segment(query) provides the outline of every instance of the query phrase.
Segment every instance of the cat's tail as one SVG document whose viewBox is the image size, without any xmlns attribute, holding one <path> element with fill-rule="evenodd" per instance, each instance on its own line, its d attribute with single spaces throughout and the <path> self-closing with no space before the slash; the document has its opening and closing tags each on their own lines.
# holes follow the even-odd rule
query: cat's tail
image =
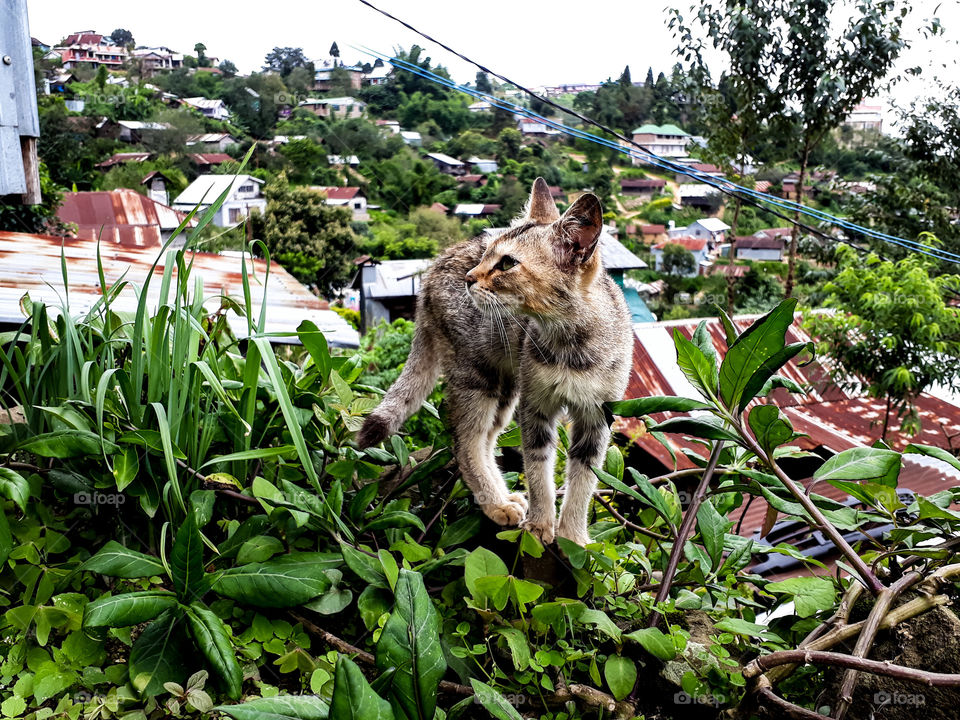
<svg viewBox="0 0 960 720">
<path fill-rule="evenodd" d="M 368 416 L 356 437 L 356 443 L 362 449 L 378 444 L 395 433 L 400 427 L 421 405 L 433 389 L 441 372 L 440 356 L 437 351 L 436 344 L 425 327 L 425 322 L 417 325 L 409 356 L 402 372 L 389 389 L 379 406 Z"/>
</svg>

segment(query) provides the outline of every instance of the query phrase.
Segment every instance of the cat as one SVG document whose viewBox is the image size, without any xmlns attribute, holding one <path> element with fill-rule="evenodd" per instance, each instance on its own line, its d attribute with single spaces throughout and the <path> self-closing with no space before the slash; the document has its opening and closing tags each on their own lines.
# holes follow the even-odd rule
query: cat
<svg viewBox="0 0 960 720">
<path fill-rule="evenodd" d="M 467 240 L 443 252 L 425 275 L 416 310 L 416 328 L 408 361 L 378 407 L 367 417 L 355 440 L 360 448 L 376 445 L 397 431 L 433 389 L 441 371 L 444 375 L 455 453 L 464 480 L 485 514 L 499 525 L 524 527 L 547 545 L 558 535 L 581 545 L 591 542 L 586 524 L 596 480 L 591 468 L 602 464 L 611 432 L 601 403 L 622 399 L 631 369 L 633 337 L 630 314 L 620 289 L 604 270 L 598 245 L 603 223 L 601 203 L 595 194 L 582 194 L 561 217 L 545 180 L 537 177 L 523 213 L 501 235 Z M 494 459 L 498 437 L 510 421 L 518 404 L 526 485 L 530 499 L 508 489 Z M 554 471 L 559 421 L 564 410 L 572 421 L 571 443 L 567 455 L 566 482 L 559 519 L 556 512 Z"/>
</svg>

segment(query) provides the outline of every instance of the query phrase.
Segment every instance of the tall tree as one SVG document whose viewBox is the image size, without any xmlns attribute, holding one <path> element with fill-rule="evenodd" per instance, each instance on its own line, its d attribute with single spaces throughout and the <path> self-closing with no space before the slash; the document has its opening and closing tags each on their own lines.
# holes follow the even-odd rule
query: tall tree
<svg viewBox="0 0 960 720">
<path fill-rule="evenodd" d="M 124 47 L 135 44 L 134 36 L 129 30 L 121 28 L 116 28 L 109 37 L 111 41 L 116 45 Z"/>
<path fill-rule="evenodd" d="M 226 59 L 221 61 L 218 67 L 226 78 L 231 78 L 237 75 L 238 69 L 232 61 Z"/>
<path fill-rule="evenodd" d="M 839 126 L 857 104 L 875 93 L 907 43 L 902 30 L 909 7 L 904 0 L 720 0 L 697 5 L 689 26 L 676 11 L 671 21 L 680 40 L 680 52 L 702 67 L 707 67 L 702 52 L 708 46 L 721 52 L 724 65 L 740 65 L 737 53 L 747 52 L 749 63 L 766 68 L 768 84 L 761 103 L 774 122 L 783 123 L 782 135 L 791 138 L 793 154 L 799 165 L 797 202 L 802 205 L 811 154 L 829 132 Z M 790 296 L 793 289 L 799 228 L 793 227 L 785 292 Z"/>
<path fill-rule="evenodd" d="M 277 73 L 284 79 L 297 67 L 308 67 L 312 69 L 313 65 L 304 54 L 302 48 L 284 47 L 274 47 L 272 51 L 265 56 L 263 70 Z"/>
<path fill-rule="evenodd" d="M 194 45 L 194 52 L 196 53 L 197 61 L 199 67 L 204 67 L 208 66 L 208 61 L 206 55 L 206 51 L 207 49 L 204 43 L 199 42 Z"/>
<path fill-rule="evenodd" d="M 334 41 L 331 46 L 329 51 L 329 55 L 335 60 L 335 64 L 338 64 L 340 53 L 337 43 Z"/>
<path fill-rule="evenodd" d="M 475 86 L 477 91 L 488 94 L 493 93 L 493 87 L 486 72 L 482 71 L 478 71 L 476 74 Z"/>
</svg>

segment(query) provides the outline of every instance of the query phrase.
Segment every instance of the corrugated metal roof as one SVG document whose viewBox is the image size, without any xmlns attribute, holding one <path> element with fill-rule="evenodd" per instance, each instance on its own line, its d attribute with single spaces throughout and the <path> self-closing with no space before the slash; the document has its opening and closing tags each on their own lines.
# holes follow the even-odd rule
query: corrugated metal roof
<svg viewBox="0 0 960 720">
<path fill-rule="evenodd" d="M 809 435 L 790 444 L 806 449 L 835 453 L 854 447 L 871 445 L 880 438 L 885 402 L 881 399 L 857 396 L 840 389 L 831 381 L 827 367 L 817 360 L 801 368 L 797 361 L 791 361 L 778 373 L 809 389 L 806 395 L 791 394 L 782 389 L 773 391 L 769 400 L 781 407 L 797 431 Z M 634 362 L 625 398 L 665 395 L 699 397 L 678 366 L 672 334 L 676 330 L 689 339 L 702 318 L 635 325 Z M 923 423 L 918 437 L 908 437 L 899 432 L 897 423 L 894 419 L 886 440 L 892 448 L 901 450 L 910 442 L 932 445 L 954 452 L 960 451 L 960 407 L 925 393 L 916 403 Z M 901 486 L 922 494 L 931 494 L 956 484 L 960 475 L 945 465 L 916 456 L 904 456 Z M 668 450 L 647 433 L 642 422 L 634 417 L 617 419 L 616 428 L 666 467 L 673 468 L 673 461 Z M 679 435 L 667 435 L 668 441 L 676 454 L 678 468 L 696 467 L 681 451 L 687 449 L 703 454 L 703 447 Z M 743 524 L 742 534 L 750 536 L 762 523 L 767 503 L 757 499 Z M 724 332 L 718 320 L 708 319 L 707 328 L 719 354 L 725 351 Z M 810 339 L 796 322 L 787 330 L 787 343 L 802 342 Z M 816 492 L 837 499 L 845 498 L 845 493 L 823 483 L 817 485 Z M 758 316 L 737 316 L 733 321 L 740 331 L 745 330 Z"/>
<path fill-rule="evenodd" d="M 412 297 L 417 295 L 421 286 L 421 276 L 432 265 L 433 259 L 408 259 L 383 261 L 374 266 L 376 275 L 376 281 L 371 283 L 365 283 L 364 293 L 367 297 L 376 298 L 399 297 Z"/>
<path fill-rule="evenodd" d="M 706 246 L 707 238 L 699 238 L 687 236 L 678 236 L 676 237 L 671 237 L 667 240 L 659 243 L 653 246 L 653 250 L 662 250 L 668 244 L 672 244 L 679 245 L 690 251 L 694 252 L 703 250 Z"/>
<path fill-rule="evenodd" d="M 195 180 L 174 200 L 174 204 L 195 206 L 199 204 L 210 205 L 230 186 L 232 194 L 236 192 L 239 187 L 248 183 L 255 183 L 261 186 L 265 181 L 249 175 L 219 175 L 209 174 L 200 176 Z"/>
<path fill-rule="evenodd" d="M 8 232 L 0 232 L 0 323 L 19 325 L 24 320 L 19 301 L 27 293 L 33 301 L 41 301 L 58 308 L 66 294 L 61 273 L 61 251 L 66 259 L 68 274 L 70 310 L 73 314 L 83 313 L 95 304 L 102 295 L 98 274 L 95 242 L 90 240 Z M 331 344 L 356 348 L 359 340 L 357 332 L 328 306 L 277 264 L 272 263 L 266 295 L 266 333 L 291 332 L 304 320 L 313 320 Z M 242 301 L 243 294 L 240 253 L 189 253 L 187 257 L 193 260 L 193 277 L 202 277 L 209 309 L 213 312 L 219 305 L 218 297 L 225 295 Z M 125 280 L 135 285 L 142 286 L 158 253 L 158 248 L 133 248 L 101 245 L 103 272 L 108 284 L 116 283 L 126 272 Z M 247 267 L 254 315 L 258 317 L 264 298 L 265 260 L 247 258 Z M 158 261 L 148 293 L 150 308 L 156 310 L 166 256 Z M 133 288 L 128 286 L 119 295 L 113 306 L 120 312 L 133 312 L 137 308 Z M 247 335 L 246 320 L 230 312 L 227 316 L 234 333 L 241 338 Z M 278 342 L 291 342 L 290 338 L 279 338 Z"/>
<path fill-rule="evenodd" d="M 647 263 L 634 254 L 608 232 L 606 227 L 601 230 L 600 240 L 601 256 L 605 270 L 617 270 L 640 269 L 648 267 Z M 489 228 L 484 230 L 484 234 L 494 238 L 509 228 Z M 455 214 L 462 214 L 459 209 L 465 206 L 458 205 Z"/>
<path fill-rule="evenodd" d="M 132 248 L 143 248 L 160 247 L 162 243 L 162 233 L 174 230 L 186 217 L 186 213 L 175 210 L 131 189 L 119 189 L 114 191 L 70 192 L 64 194 L 63 202 L 57 214 L 61 221 L 77 224 L 77 237 L 92 240 L 99 238 L 105 243 L 112 243 Z M 191 219 L 191 226 L 196 226 L 196 221 Z"/>
<path fill-rule="evenodd" d="M 362 192 L 359 187 L 351 186 L 346 187 L 328 186 L 311 186 L 310 189 L 323 193 L 330 200 L 348 200 L 352 199 L 359 194 L 362 196 Z"/>
<path fill-rule="evenodd" d="M 117 164 L 132 162 L 145 162 L 151 157 L 151 153 L 145 152 L 132 152 L 128 153 L 116 153 L 106 160 L 96 164 L 95 167 L 107 168 Z"/>
</svg>

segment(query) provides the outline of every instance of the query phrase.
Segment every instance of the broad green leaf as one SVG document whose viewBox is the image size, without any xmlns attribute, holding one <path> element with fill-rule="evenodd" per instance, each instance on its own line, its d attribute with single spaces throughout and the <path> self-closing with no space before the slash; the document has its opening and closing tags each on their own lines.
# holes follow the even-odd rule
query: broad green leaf
<svg viewBox="0 0 960 720">
<path fill-rule="evenodd" d="M 678 329 L 674 329 L 674 341 L 677 353 L 677 363 L 692 385 L 707 397 L 716 396 L 717 386 L 717 369 L 715 357 L 711 358 L 706 355 L 702 349 L 683 336 Z"/>
<path fill-rule="evenodd" d="M 446 527 L 442 533 L 437 544 L 437 548 L 448 548 L 465 542 L 477 534 L 482 524 L 482 519 L 479 513 L 477 512 L 458 519 Z"/>
<path fill-rule="evenodd" d="M 613 414 L 622 417 L 637 417 L 662 412 L 688 412 L 694 410 L 704 410 L 711 409 L 710 405 L 699 400 L 675 396 L 655 396 L 651 397 L 639 398 L 611 402 L 607 404 Z"/>
<path fill-rule="evenodd" d="M 136 478 L 139 471 L 139 459 L 137 451 L 131 447 L 124 447 L 123 451 L 114 456 L 113 474 L 116 482 L 117 489 L 120 493 Z"/>
<path fill-rule="evenodd" d="M 503 696 L 499 691 L 487 684 L 472 677 L 470 681 L 475 694 L 473 699 L 478 702 L 497 720 L 524 720 L 517 710 Z"/>
<path fill-rule="evenodd" d="M 672 660 L 676 655 L 676 646 L 672 638 L 657 628 L 644 628 L 624 635 L 624 637 L 636 641 L 648 652 L 655 657 L 661 660 L 666 661 Z"/>
<path fill-rule="evenodd" d="M 923 496 L 917 496 L 916 500 L 919 508 L 919 513 L 918 517 L 921 519 L 937 519 L 950 520 L 955 522 L 960 520 L 960 513 L 944 508 L 940 507 Z"/>
<path fill-rule="evenodd" d="M 833 479 L 828 481 L 833 486 L 848 493 L 853 497 L 871 507 L 885 509 L 891 512 L 901 509 L 905 506 L 899 499 L 895 488 L 877 483 L 865 482 L 846 481 Z"/>
<path fill-rule="evenodd" d="M 195 667 L 190 657 L 195 652 L 190 649 L 187 641 L 186 624 L 182 614 L 172 609 L 166 611 L 146 628 L 139 636 L 132 646 L 129 657 L 129 681 L 142 696 L 153 696 L 165 692 L 164 683 L 175 682 L 182 686 L 186 678 L 188 668 Z"/>
<path fill-rule="evenodd" d="M 176 535 L 171 552 L 170 562 L 171 574 L 175 590 L 183 603 L 188 604 L 202 595 L 205 583 L 203 557 L 203 544 L 194 513 L 188 512 Z"/>
<path fill-rule="evenodd" d="M 224 463 L 238 461 L 244 461 L 262 459 L 270 459 L 279 457 L 290 458 L 296 456 L 296 447 L 289 445 L 282 446 L 252 449 L 219 456 L 212 458 L 199 466 L 203 468 L 215 463 Z"/>
<path fill-rule="evenodd" d="M 730 524 L 728 520 L 718 512 L 708 498 L 699 507 L 697 513 L 697 528 L 704 546 L 711 561 L 711 570 L 719 568 L 723 550 L 724 533 Z"/>
<path fill-rule="evenodd" d="M 752 399 L 763 393 L 769 381 L 786 363 L 805 350 L 813 354 L 815 346 L 813 342 L 802 342 L 789 345 L 778 351 L 761 363 L 760 367 L 755 371 L 748 381 L 744 389 L 737 409 L 742 412 Z"/>
<path fill-rule="evenodd" d="M 580 612 L 577 619 L 580 623 L 593 626 L 619 643 L 621 639 L 622 635 L 621 631 L 604 611 L 588 608 Z"/>
<path fill-rule="evenodd" d="M 624 471 L 624 462 L 623 453 L 619 447 L 612 445 L 607 449 L 604 462 L 604 470 L 614 477 L 621 480 L 623 479 Z"/>
<path fill-rule="evenodd" d="M 332 365 L 327 341 L 323 334 L 312 321 L 305 320 L 297 327 L 297 334 L 298 338 L 307 350 L 320 375 L 320 383 L 327 383 Z"/>
<path fill-rule="evenodd" d="M 767 584 L 764 590 L 774 593 L 791 595 L 793 599 L 797 615 L 802 618 L 809 617 L 820 611 L 832 608 L 836 600 L 836 589 L 834 583 L 829 578 L 814 576 L 796 577 L 781 581 Z"/>
<path fill-rule="evenodd" d="M 380 617 L 391 610 L 393 606 L 393 596 L 386 588 L 386 584 L 382 587 L 367 585 L 361 593 L 357 601 L 357 607 L 365 626 L 369 630 L 376 628 Z"/>
<path fill-rule="evenodd" d="M 215 706 L 214 710 L 221 712 L 237 720 L 327 720 L 329 716 L 329 705 L 320 697 L 313 695 L 280 695 L 272 697 L 256 698 L 241 704 Z"/>
<path fill-rule="evenodd" d="M 750 637 L 757 637 L 764 640 L 781 641 L 782 643 L 782 638 L 765 626 L 747 621 L 739 618 L 727 617 L 713 625 L 716 629 Z"/>
<path fill-rule="evenodd" d="M 633 660 L 619 655 L 609 655 L 604 665 L 604 678 L 614 697 L 618 701 L 624 699 L 632 690 L 635 684 L 637 676 L 637 668 Z"/>
<path fill-rule="evenodd" d="M 243 673 L 235 654 L 228 630 L 221 619 L 197 601 L 186 608 L 186 615 L 191 632 L 197 644 L 210 666 L 223 681 L 228 697 L 235 700 L 240 697 Z"/>
<path fill-rule="evenodd" d="M 376 665 L 382 671 L 396 667 L 390 690 L 390 700 L 398 720 L 432 720 L 436 708 L 437 688 L 446 670 L 446 665 L 440 641 L 440 617 L 427 593 L 421 574 L 401 568 L 396 590 L 396 605 L 383 629 L 376 647 Z"/>
<path fill-rule="evenodd" d="M 857 447 L 840 452 L 829 459 L 814 473 L 814 479 L 819 481 L 842 480 L 869 481 L 896 488 L 901 465 L 901 454 L 895 451 L 868 447 Z"/>
<path fill-rule="evenodd" d="M 345 655 L 340 655 L 337 660 L 333 692 L 330 708 L 331 715 L 337 720 L 394 720 L 394 713 L 390 703 L 377 695 L 356 664 Z"/>
<path fill-rule="evenodd" d="M 278 608 L 291 607 L 303 604 L 328 590 L 332 583 L 324 571 L 339 565 L 339 557 L 328 553 L 292 553 L 287 555 L 278 556 L 266 562 L 243 565 L 223 571 L 213 582 L 212 589 L 219 594 L 253 606 Z"/>
<path fill-rule="evenodd" d="M 83 627 L 124 627 L 134 625 L 151 620 L 177 604 L 176 596 L 169 591 L 157 590 L 125 593 L 102 598 L 91 602 L 84 609 Z"/>
<path fill-rule="evenodd" d="M 378 557 L 374 557 L 346 543 L 341 543 L 341 552 L 347 567 L 363 580 L 373 586 L 382 587 L 389 587 L 389 582 Z"/>
<path fill-rule="evenodd" d="M 749 412 L 748 419 L 749 425 L 761 447 L 769 454 L 775 448 L 794 438 L 794 432 L 792 426 L 777 406 L 771 405 L 757 405 Z"/>
<path fill-rule="evenodd" d="M 21 443 L 18 449 L 41 457 L 62 459 L 90 455 L 99 456 L 101 452 L 101 437 L 92 432 L 81 430 L 62 430 L 55 432 L 47 433 L 33 436 Z M 110 456 L 118 451 L 118 447 L 112 442 L 104 441 L 104 452 Z"/>
<path fill-rule="evenodd" d="M 22 511 L 26 511 L 26 506 L 29 495 L 29 485 L 27 480 L 18 473 L 8 468 L 0 467 L 0 497 L 5 497 L 13 501 Z"/>
<path fill-rule="evenodd" d="M 283 552 L 284 548 L 282 541 L 275 537 L 268 535 L 258 535 L 245 541 L 238 551 L 237 560 L 238 564 L 245 564 L 265 561 L 277 554 Z"/>
<path fill-rule="evenodd" d="M 904 453 L 919 454 L 935 458 L 944 462 L 950 465 L 960 472 L 960 459 L 943 449 L 938 447 L 920 444 L 909 444 L 904 449 Z"/>
<path fill-rule="evenodd" d="M 82 569 L 112 577 L 127 578 L 135 578 L 146 577 L 165 574 L 162 563 L 157 559 L 148 555 L 127 548 L 115 541 L 111 540 L 104 545 L 97 553 L 84 562 Z"/>
<path fill-rule="evenodd" d="M 338 586 L 342 578 L 342 571 L 332 569 L 325 572 L 327 576 L 331 581 L 331 586 L 329 590 L 304 606 L 320 614 L 332 615 L 340 612 L 348 606 L 353 597 L 352 590 Z"/>
<path fill-rule="evenodd" d="M 744 391 L 754 374 L 771 358 L 784 348 L 786 332 L 793 321 L 793 315 L 797 302 L 794 297 L 782 302 L 766 315 L 754 322 L 729 348 L 721 364 L 719 372 L 719 395 L 729 409 L 736 409 L 744 396 Z"/>
<path fill-rule="evenodd" d="M 417 516 L 405 511 L 394 510 L 386 512 L 380 515 L 363 527 L 363 532 L 393 528 L 414 527 L 422 531 L 424 530 L 424 526 L 421 520 Z"/>
<path fill-rule="evenodd" d="M 714 305 L 718 312 L 718 316 L 720 320 L 725 333 L 725 338 L 728 349 L 737 341 L 739 334 L 736 328 L 725 310 L 718 305 Z"/>
<path fill-rule="evenodd" d="M 481 577 L 498 575 L 507 576 L 508 569 L 504 562 L 493 552 L 482 547 L 478 547 L 468 555 L 464 562 L 465 582 L 468 589 L 473 596 L 477 595 L 476 581 Z"/>
<path fill-rule="evenodd" d="M 722 420 L 714 416 L 702 416 L 700 417 L 684 417 L 672 418 L 651 427 L 650 431 L 657 431 L 683 434 L 704 439 L 722 440 L 739 443 L 741 439 L 734 432 L 727 428 Z"/>
<path fill-rule="evenodd" d="M 512 627 L 498 627 L 493 630 L 504 638 L 510 650 L 515 670 L 522 671 L 528 667 L 531 655 L 530 647 L 523 632 L 516 628 Z"/>
<path fill-rule="evenodd" d="M 388 550 L 380 549 L 377 555 L 379 559 L 383 572 L 386 577 L 391 590 L 395 591 L 397 582 L 399 575 L 399 568 L 395 558 Z"/>
</svg>

